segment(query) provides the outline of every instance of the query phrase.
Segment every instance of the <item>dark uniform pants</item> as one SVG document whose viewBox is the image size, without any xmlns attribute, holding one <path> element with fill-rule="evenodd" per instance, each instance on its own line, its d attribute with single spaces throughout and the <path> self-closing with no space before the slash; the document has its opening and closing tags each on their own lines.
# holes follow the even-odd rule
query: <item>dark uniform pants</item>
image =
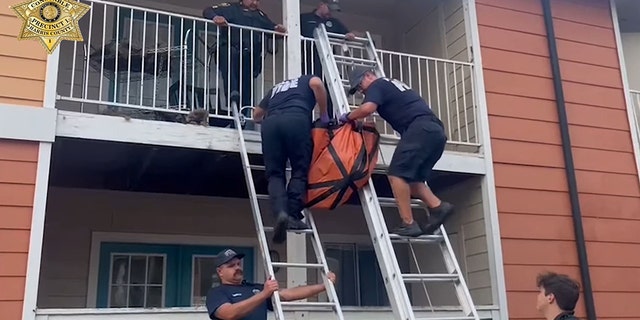
<svg viewBox="0 0 640 320">
<path fill-rule="evenodd" d="M 311 134 L 311 122 L 309 116 L 301 114 L 281 112 L 277 114 L 270 114 L 263 121 L 261 127 L 262 149 L 268 182 L 268 188 L 273 214 L 277 215 L 280 211 L 285 211 L 291 216 L 299 219 L 303 218 L 302 212 L 306 199 L 308 175 L 313 149 L 313 144 Z M 287 159 L 291 166 L 291 177 L 287 187 L 285 174 Z"/>
<path fill-rule="evenodd" d="M 231 47 L 230 52 L 228 47 L 222 45 L 219 50 L 219 67 L 224 85 L 224 94 L 229 99 L 229 94 L 235 91 L 239 93 L 240 97 L 234 97 L 233 99 L 238 105 L 238 109 L 247 106 L 254 106 L 252 97 L 254 73 L 260 74 L 260 70 L 256 70 L 254 60 L 260 58 L 254 56 L 252 61 L 252 55 L 250 50 L 245 50 L 241 51 L 237 48 Z M 252 69 L 252 62 L 255 67 Z"/>
<path fill-rule="evenodd" d="M 394 153 L 388 169 L 388 175 L 400 177 L 409 183 L 418 182 L 426 182 L 430 175 L 434 166 L 441 157 L 444 151 L 447 139 L 443 128 L 436 122 L 426 117 L 419 117 L 414 120 L 403 133 Z"/>
</svg>

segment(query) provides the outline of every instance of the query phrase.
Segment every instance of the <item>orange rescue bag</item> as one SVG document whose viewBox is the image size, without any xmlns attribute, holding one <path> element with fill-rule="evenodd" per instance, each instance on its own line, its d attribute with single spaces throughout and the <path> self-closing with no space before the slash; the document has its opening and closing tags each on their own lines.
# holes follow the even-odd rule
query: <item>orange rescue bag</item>
<svg viewBox="0 0 640 320">
<path fill-rule="evenodd" d="M 312 137 L 314 145 L 313 154 L 308 177 L 307 208 L 322 209 L 327 209 L 331 210 L 345 203 L 356 192 L 367 184 L 377 163 L 380 136 L 374 124 L 359 122 L 353 122 L 342 125 L 333 124 L 323 125 L 317 120 L 312 130 Z"/>
</svg>

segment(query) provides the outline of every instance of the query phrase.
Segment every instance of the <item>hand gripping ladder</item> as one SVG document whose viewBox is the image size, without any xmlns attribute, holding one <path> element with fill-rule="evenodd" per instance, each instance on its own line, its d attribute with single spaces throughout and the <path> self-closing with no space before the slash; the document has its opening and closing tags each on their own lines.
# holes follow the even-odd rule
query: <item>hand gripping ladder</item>
<svg viewBox="0 0 640 320">
<path fill-rule="evenodd" d="M 422 283 L 426 292 L 426 283 L 433 282 L 451 281 L 455 285 L 456 293 L 462 312 L 458 317 L 428 317 L 423 319 L 471 319 L 480 320 L 446 232 L 444 226 L 440 226 L 440 235 L 425 235 L 415 238 L 408 238 L 389 235 L 381 208 L 381 202 L 386 206 L 395 206 L 395 199 L 378 199 L 371 178 L 368 184 L 359 191 L 359 196 L 385 284 L 388 297 L 396 319 L 403 320 L 416 320 L 415 311 L 406 289 L 405 282 Z M 345 87 L 349 84 L 348 79 L 342 79 L 339 71 L 338 64 L 345 67 L 362 66 L 371 67 L 379 77 L 385 77 L 384 71 L 377 55 L 371 35 L 367 32 L 367 38 L 358 38 L 353 41 L 346 41 L 344 35 L 328 33 L 322 23 L 314 32 L 317 48 L 331 96 L 338 113 L 347 112 L 349 108 Z M 393 246 L 391 241 L 408 243 L 412 252 L 414 252 L 412 242 L 419 241 L 425 243 L 439 243 L 447 270 L 447 274 L 420 273 L 419 269 L 417 274 L 402 274 Z M 344 53 L 350 47 L 362 50 L 368 58 L 360 58 L 344 55 L 334 55 L 332 45 L 342 46 Z M 414 253 L 414 258 L 416 265 L 418 261 Z"/>
<path fill-rule="evenodd" d="M 270 196 L 257 194 L 254 183 L 252 170 L 263 170 L 266 168 L 262 165 L 252 165 L 250 161 L 243 130 L 244 125 L 246 121 L 242 113 L 244 109 L 253 107 L 245 107 L 239 111 L 236 102 L 231 103 L 235 126 L 238 132 L 240 153 L 243 168 L 248 192 L 261 252 L 263 259 L 265 269 L 268 273 L 269 277 L 275 279 L 274 273 L 274 267 L 291 268 L 316 269 L 321 271 L 324 284 L 329 302 L 282 302 L 279 295 L 276 291 L 273 296 L 273 300 L 274 312 L 277 320 L 285 320 L 283 307 L 291 307 L 296 311 L 309 311 L 313 309 L 332 309 L 336 319 L 344 320 L 343 314 L 335 288 L 333 284 L 327 277 L 328 272 L 330 271 L 328 265 L 312 214 L 309 210 L 303 211 L 310 229 L 290 231 L 291 232 L 306 234 L 311 237 L 313 246 L 318 263 L 299 263 L 273 262 L 269 253 L 269 247 L 265 232 L 273 231 L 273 227 L 265 227 L 263 222 L 259 204 L 259 200 L 268 200 Z"/>
</svg>

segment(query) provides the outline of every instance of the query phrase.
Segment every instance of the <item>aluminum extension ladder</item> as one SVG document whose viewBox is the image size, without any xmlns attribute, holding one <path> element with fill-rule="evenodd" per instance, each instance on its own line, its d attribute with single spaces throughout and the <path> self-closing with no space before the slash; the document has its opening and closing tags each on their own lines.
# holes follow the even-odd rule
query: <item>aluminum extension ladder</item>
<svg viewBox="0 0 640 320">
<path fill-rule="evenodd" d="M 344 320 L 342 310 L 335 287 L 327 276 L 330 271 L 311 211 L 305 209 L 303 213 L 310 228 L 305 230 L 293 230 L 287 231 L 302 234 L 306 234 L 311 237 L 317 263 L 301 263 L 273 262 L 269 253 L 269 245 L 266 236 L 266 232 L 273 232 L 274 228 L 264 226 L 258 200 L 268 200 L 270 196 L 257 194 L 254 183 L 252 170 L 265 170 L 264 165 L 252 165 L 250 161 L 243 130 L 245 119 L 235 100 L 231 105 L 235 124 L 239 138 L 240 154 L 255 225 L 265 269 L 268 273 L 269 278 L 275 279 L 274 267 L 291 268 L 316 269 L 321 271 L 324 285 L 329 302 L 282 302 L 277 290 L 273 295 L 272 299 L 276 320 L 285 320 L 283 307 L 294 307 L 294 311 L 310 311 L 310 309 L 331 309 L 338 320 Z"/>
<path fill-rule="evenodd" d="M 414 238 L 401 237 L 394 235 L 390 236 L 388 232 L 380 204 L 389 207 L 397 207 L 393 198 L 387 199 L 378 199 L 371 178 L 368 184 L 359 191 L 359 195 L 386 288 L 390 304 L 396 320 L 417 320 L 414 309 L 404 282 L 422 283 L 426 294 L 426 283 L 447 281 L 454 284 L 457 298 L 461 308 L 460 314 L 455 316 L 445 316 L 432 312 L 432 316 L 423 319 L 472 319 L 479 320 L 479 317 L 444 227 L 440 226 L 440 235 L 425 235 Z M 314 32 L 315 41 L 331 96 L 338 114 L 349 111 L 349 104 L 346 93 L 349 83 L 347 79 L 342 79 L 338 65 L 347 67 L 362 66 L 369 67 L 376 72 L 378 77 L 386 77 L 377 54 L 371 34 L 367 31 L 367 38 L 357 38 L 352 41 L 347 41 L 344 35 L 328 33 L 322 23 Z M 413 243 L 439 244 L 444 259 L 447 272 L 442 274 L 426 273 L 421 273 L 413 247 Z M 414 261 L 419 273 L 403 274 L 399 266 L 392 242 L 408 243 L 413 254 Z M 367 58 L 359 58 L 344 54 L 349 45 L 365 52 Z M 343 55 L 334 54 L 332 45 L 342 47 Z M 427 298 L 431 305 L 431 300 L 427 294 Z M 430 310 L 434 311 L 433 305 Z"/>
</svg>

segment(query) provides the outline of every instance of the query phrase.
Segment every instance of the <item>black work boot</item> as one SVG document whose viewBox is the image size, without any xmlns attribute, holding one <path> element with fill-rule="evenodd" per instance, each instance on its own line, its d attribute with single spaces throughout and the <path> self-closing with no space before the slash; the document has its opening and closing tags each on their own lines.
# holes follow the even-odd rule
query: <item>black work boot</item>
<svg viewBox="0 0 640 320">
<path fill-rule="evenodd" d="M 416 221 L 414 219 L 413 223 L 412 223 L 408 225 L 403 222 L 402 222 L 401 226 L 397 227 L 397 228 L 390 231 L 390 234 L 394 234 L 399 236 L 410 237 L 415 237 L 419 236 L 423 233 L 422 230 Z"/>
<path fill-rule="evenodd" d="M 442 201 L 438 207 L 432 208 L 428 208 L 430 213 L 428 222 L 423 229 L 426 234 L 433 234 L 437 230 L 439 230 L 440 226 L 450 217 L 454 210 L 453 205 L 447 202 Z"/>
<path fill-rule="evenodd" d="M 274 229 L 273 242 L 277 244 L 283 243 L 286 239 L 286 232 L 289 224 L 289 220 L 290 216 L 284 211 L 281 211 L 277 216 L 276 221 L 276 225 Z"/>
<path fill-rule="evenodd" d="M 306 230 L 311 228 L 304 222 L 300 219 L 297 219 L 291 216 L 289 216 L 288 227 L 289 230 Z"/>
</svg>

